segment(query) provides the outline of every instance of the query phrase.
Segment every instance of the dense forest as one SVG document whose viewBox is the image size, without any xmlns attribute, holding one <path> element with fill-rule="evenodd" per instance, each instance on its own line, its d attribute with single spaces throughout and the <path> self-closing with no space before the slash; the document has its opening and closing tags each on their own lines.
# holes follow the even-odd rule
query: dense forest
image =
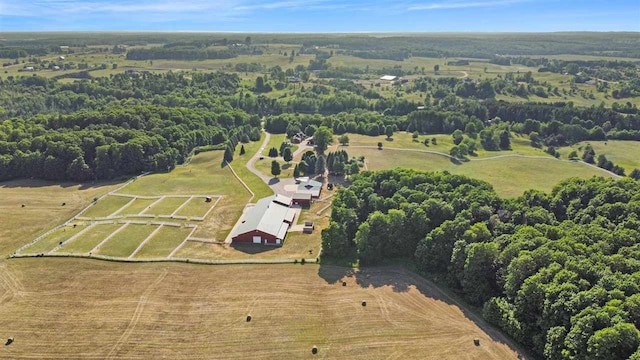
<svg viewBox="0 0 640 360">
<path fill-rule="evenodd" d="M 0 123 L 0 180 L 30 177 L 58 180 L 83 181 L 93 179 L 107 179 L 122 175 L 138 174 L 143 171 L 167 170 L 182 162 L 195 147 L 214 146 L 219 149 L 234 148 L 240 142 L 254 141 L 260 138 L 260 119 L 219 100 L 219 95 L 235 93 L 239 79 L 230 74 L 195 74 L 188 78 L 171 73 L 163 75 L 133 75 L 121 74 L 109 78 L 65 84 L 39 77 L 29 77 L 6 81 L 1 84 L 2 117 L 6 119 Z M 208 96 L 196 96 L 200 92 L 206 92 Z"/>
<path fill-rule="evenodd" d="M 361 265 L 377 265 L 387 259 L 403 257 L 412 259 L 419 269 L 442 281 L 472 304 L 483 307 L 483 317 L 538 354 L 551 359 L 640 359 L 640 244 L 636 241 L 640 236 L 640 185 L 636 180 L 570 179 L 560 184 L 549 194 L 531 190 L 519 198 L 508 200 L 499 198 L 488 183 L 446 173 L 429 173 L 399 169 L 394 171 L 365 172 L 356 176 L 351 187 L 339 191 L 334 199 L 330 225 L 321 232 L 325 256 L 342 257 L 355 253 Z"/>
</svg>

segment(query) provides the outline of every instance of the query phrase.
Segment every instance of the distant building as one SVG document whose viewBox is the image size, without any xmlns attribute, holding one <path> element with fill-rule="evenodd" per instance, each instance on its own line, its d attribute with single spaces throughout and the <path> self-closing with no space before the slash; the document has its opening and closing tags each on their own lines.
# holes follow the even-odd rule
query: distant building
<svg viewBox="0 0 640 360">
<path fill-rule="evenodd" d="M 35 71 L 35 68 L 31 66 L 30 66 L 17 70 L 20 72 Z"/>
<path fill-rule="evenodd" d="M 291 83 L 298 83 L 302 82 L 302 79 L 299 77 L 295 76 L 291 76 L 288 78 L 288 82 Z"/>
<path fill-rule="evenodd" d="M 393 81 L 397 79 L 398 78 L 397 76 L 389 75 L 385 75 L 381 77 L 380 80 L 385 81 Z"/>
<path fill-rule="evenodd" d="M 65 56 L 59 56 L 59 60 L 65 60 Z"/>
<path fill-rule="evenodd" d="M 232 238 L 232 243 L 245 243 L 280 246 L 283 244 L 286 234 L 295 218 L 296 210 L 291 208 L 292 199 L 282 195 L 277 195 L 261 199 L 254 207 L 247 210 L 243 215 L 241 219 L 241 223 L 235 228 Z"/>
</svg>

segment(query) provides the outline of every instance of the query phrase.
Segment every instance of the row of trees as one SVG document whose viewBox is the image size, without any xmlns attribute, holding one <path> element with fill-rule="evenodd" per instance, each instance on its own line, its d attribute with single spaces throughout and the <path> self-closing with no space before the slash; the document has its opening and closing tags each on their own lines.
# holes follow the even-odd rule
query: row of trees
<svg viewBox="0 0 640 360">
<path fill-rule="evenodd" d="M 640 356 L 640 247 L 637 241 L 640 236 L 640 187 L 636 180 L 588 179 L 570 179 L 560 184 L 549 194 L 531 190 L 517 199 L 500 199 L 488 183 L 445 173 L 429 173 L 400 170 L 362 173 L 355 177 L 351 188 L 339 190 L 334 199 L 330 225 L 322 231 L 323 256 L 342 257 L 355 254 L 361 265 L 374 265 L 390 258 L 401 257 L 412 259 L 418 268 L 431 274 L 462 294 L 469 303 L 483 307 L 484 317 L 540 356 L 550 359 L 623 359 Z"/>
</svg>

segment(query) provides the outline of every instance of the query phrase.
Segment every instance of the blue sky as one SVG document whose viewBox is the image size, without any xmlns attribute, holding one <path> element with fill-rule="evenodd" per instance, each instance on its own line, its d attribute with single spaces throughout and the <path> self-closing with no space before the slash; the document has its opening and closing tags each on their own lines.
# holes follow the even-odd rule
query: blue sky
<svg viewBox="0 0 640 360">
<path fill-rule="evenodd" d="M 142 0 L 137 1 L 115 0 L 0 0 L 0 31 L 89 30 L 160 30 L 265 32 L 367 32 L 478 31 L 489 32 L 518 31 L 640 31 L 640 0 L 453 0 L 364 1 L 324 0 Z"/>
</svg>

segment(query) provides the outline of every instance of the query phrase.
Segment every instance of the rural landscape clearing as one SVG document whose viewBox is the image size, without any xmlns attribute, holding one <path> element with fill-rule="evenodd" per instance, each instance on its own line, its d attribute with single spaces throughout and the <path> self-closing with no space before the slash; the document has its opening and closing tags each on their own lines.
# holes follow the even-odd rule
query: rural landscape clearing
<svg viewBox="0 0 640 360">
<path fill-rule="evenodd" d="M 351 359 L 640 360 L 640 10 L 636 1 L 513 1 L 431 0 L 347 2 L 246 0 L 177 2 L 166 0 L 80 0 L 0 1 L 0 359 Z"/>
</svg>

